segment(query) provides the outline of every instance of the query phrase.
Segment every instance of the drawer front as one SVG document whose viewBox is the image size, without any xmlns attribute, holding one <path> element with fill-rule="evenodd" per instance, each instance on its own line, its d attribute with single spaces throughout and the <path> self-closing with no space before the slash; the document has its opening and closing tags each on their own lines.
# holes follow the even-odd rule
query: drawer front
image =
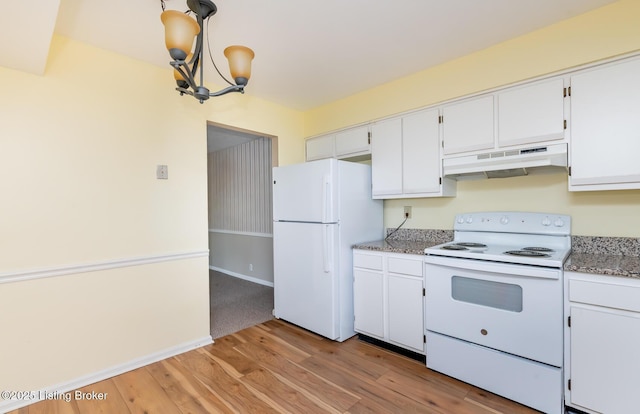
<svg viewBox="0 0 640 414">
<path fill-rule="evenodd" d="M 391 273 L 395 273 L 415 276 L 422 277 L 423 260 L 408 259 L 393 257 L 388 257 L 388 271 Z"/>
<path fill-rule="evenodd" d="M 353 266 L 356 267 L 382 271 L 382 254 L 366 254 L 362 253 L 354 252 L 353 259 Z"/>
<path fill-rule="evenodd" d="M 569 280 L 569 301 L 576 302 L 636 312 L 640 312 L 640 287 L 617 284 L 602 283 L 582 280 Z"/>
</svg>

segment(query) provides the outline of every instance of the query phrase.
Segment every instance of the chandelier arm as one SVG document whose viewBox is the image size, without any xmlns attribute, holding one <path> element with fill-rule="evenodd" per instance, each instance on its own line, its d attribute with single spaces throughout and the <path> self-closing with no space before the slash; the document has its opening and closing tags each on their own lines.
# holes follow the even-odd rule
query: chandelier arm
<svg viewBox="0 0 640 414">
<path fill-rule="evenodd" d="M 186 94 L 192 96 L 194 96 L 194 94 L 191 90 L 179 87 L 174 88 L 181 93 L 179 94 L 181 95 Z"/>
<path fill-rule="evenodd" d="M 218 91 L 209 93 L 210 98 L 211 97 L 215 97 L 223 95 L 232 92 L 238 92 L 244 94 L 244 85 L 233 85 Z"/>
<path fill-rule="evenodd" d="M 214 61 L 211 50 L 210 45 L 209 38 L 210 40 L 209 31 L 209 23 L 207 19 L 207 47 L 210 59 L 216 71 L 222 79 L 232 86 L 236 86 L 237 85 L 233 83 L 228 80 L 220 71 Z"/>
<path fill-rule="evenodd" d="M 195 89 L 197 85 L 194 78 L 192 73 L 188 65 L 183 61 L 174 61 L 170 63 L 174 68 L 174 69 L 178 71 L 183 78 L 189 85 L 191 88 Z"/>
</svg>

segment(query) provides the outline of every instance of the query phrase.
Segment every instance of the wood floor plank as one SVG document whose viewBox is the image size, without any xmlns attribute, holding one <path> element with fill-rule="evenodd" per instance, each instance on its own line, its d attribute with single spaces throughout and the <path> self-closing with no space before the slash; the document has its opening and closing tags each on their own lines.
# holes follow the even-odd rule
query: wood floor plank
<svg viewBox="0 0 640 414">
<path fill-rule="evenodd" d="M 79 414 L 79 409 L 77 403 L 73 397 L 73 393 L 60 393 L 61 398 L 54 398 L 36 403 L 19 410 L 22 414 Z"/>
<path fill-rule="evenodd" d="M 265 396 L 273 395 L 277 396 L 277 404 L 288 412 L 295 413 L 312 413 L 321 411 L 338 414 L 339 411 L 317 399 L 312 399 L 287 383 L 282 381 L 270 371 L 266 368 L 257 370 L 245 376 L 244 381 Z"/>
<path fill-rule="evenodd" d="M 315 399 L 341 412 L 345 411 L 359 400 L 357 396 L 340 387 L 333 383 L 328 381 L 293 362 L 279 355 L 272 351 L 250 343 L 246 343 L 236 347 L 238 351 L 248 355 L 251 355 L 265 367 L 272 371 L 280 380 L 289 384 L 289 386 L 306 395 L 310 398 Z"/>
<path fill-rule="evenodd" d="M 470 390 L 465 399 L 466 400 L 492 409 L 500 413 L 511 414 L 532 414 L 539 412 L 523 405 L 517 404 L 512 401 L 497 395 L 473 386 L 470 386 Z"/>
<path fill-rule="evenodd" d="M 248 342 L 256 343 L 263 347 L 270 349 L 287 358 L 295 362 L 299 362 L 309 357 L 311 355 L 275 335 L 273 330 L 269 332 L 257 328 L 255 329 L 246 329 L 237 333 L 238 336 Z"/>
<path fill-rule="evenodd" d="M 151 412 L 156 413 L 177 414 L 181 414 L 180 410 L 175 403 L 171 400 L 157 381 L 153 377 L 148 370 L 144 368 L 128 372 L 113 378 L 113 382 L 122 396 L 124 401 L 132 414 L 145 414 Z"/>
<path fill-rule="evenodd" d="M 395 391 L 424 405 L 432 407 L 436 411 L 442 414 L 456 413 L 463 414 L 491 414 L 491 412 L 480 405 L 471 403 L 458 396 L 450 394 L 438 387 L 414 377 L 390 370 L 377 381 L 381 386 Z"/>
<path fill-rule="evenodd" d="M 314 355 L 315 357 L 322 358 L 340 365 L 353 374 L 363 379 L 376 380 L 390 369 L 390 365 L 386 364 L 372 363 L 371 358 L 362 353 L 349 351 L 344 347 L 348 344 L 359 340 L 356 338 L 352 338 L 341 344 L 334 343 L 333 347 L 329 352 L 323 351 Z M 383 353 L 387 351 L 376 351 Z"/>
<path fill-rule="evenodd" d="M 234 410 L 241 413 L 274 413 L 278 412 L 277 408 L 267 404 L 257 395 L 252 392 L 241 380 L 229 374 L 212 359 L 205 354 L 197 352 L 189 352 L 175 357 L 189 370 L 212 392 L 222 399 Z"/>
<path fill-rule="evenodd" d="M 178 407 L 182 413 L 204 414 L 213 413 L 230 413 L 234 412 L 225 404 L 225 402 L 212 393 L 190 372 L 174 358 L 170 358 L 150 365 L 146 367 L 147 369 L 165 391 L 167 395 Z"/>
<path fill-rule="evenodd" d="M 85 414 L 85 413 L 108 414 L 117 412 L 118 413 L 130 413 L 129 409 L 118 389 L 115 384 L 114 377 L 79 389 L 81 392 L 93 392 L 93 391 L 105 393 L 106 397 L 104 400 L 88 400 L 86 399 L 76 400 L 77 405 L 80 413 Z"/>
<path fill-rule="evenodd" d="M 369 406 L 376 407 L 375 412 L 390 412 L 395 413 L 418 412 L 425 412 L 423 405 L 392 390 L 386 388 L 377 383 L 374 379 L 357 372 L 353 372 L 350 367 L 343 366 L 340 361 L 328 359 L 325 355 L 316 355 L 303 361 L 300 365 L 316 373 L 324 378 L 357 395 L 361 400 L 365 400 Z"/>
</svg>

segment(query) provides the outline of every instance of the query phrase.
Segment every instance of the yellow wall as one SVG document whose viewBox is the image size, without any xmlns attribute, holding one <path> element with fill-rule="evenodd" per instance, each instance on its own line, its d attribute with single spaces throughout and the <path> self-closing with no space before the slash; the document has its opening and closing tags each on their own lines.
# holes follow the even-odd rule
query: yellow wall
<svg viewBox="0 0 640 414">
<path fill-rule="evenodd" d="M 3 333 L 0 348 L 0 389 L 34 390 L 68 381 L 208 336 L 208 256 L 65 275 L 4 284 L 2 279 L 19 273 L 207 250 L 206 121 L 210 121 L 277 136 L 280 165 L 303 161 L 303 137 L 366 121 L 640 48 L 640 4 L 635 0 L 623 0 L 618 3 L 303 114 L 247 95 L 224 96 L 201 105 L 190 97 L 179 97 L 171 87 L 171 68 L 159 68 L 60 37 L 54 37 L 45 75 L 40 77 L 0 67 L 0 193 L 3 201 L 0 217 L 0 325 Z M 568 194 L 564 175 L 459 183 L 457 198 L 388 201 L 385 206 L 385 224 L 398 225 L 402 206 L 412 204 L 414 217 L 406 226 L 417 228 L 450 228 L 455 212 L 501 208 L 568 213 L 574 217 L 574 234 L 638 236 L 640 191 Z M 169 181 L 154 179 L 157 164 L 169 165 Z"/>
<path fill-rule="evenodd" d="M 610 5 L 466 56 L 312 110 L 305 113 L 305 137 L 369 121 L 519 81 L 547 74 L 640 49 L 640 3 L 636 0 L 622 0 Z M 385 227 L 395 227 L 401 222 L 404 205 L 413 205 L 413 217 L 404 225 L 411 228 L 428 228 L 451 229 L 455 213 L 461 212 L 510 209 L 515 210 L 553 212 L 569 214 L 573 217 L 573 233 L 579 235 L 624 236 L 639 237 L 640 215 L 636 213 L 640 203 L 640 191 L 618 191 L 583 194 L 568 193 L 566 175 L 552 178 L 529 177 L 458 183 L 458 197 L 451 199 L 390 200 L 385 202 Z M 420 50 L 428 54 L 428 45 Z"/>
<path fill-rule="evenodd" d="M 0 390 L 35 390 L 62 383 L 209 336 L 207 186 L 206 124 L 208 120 L 278 136 L 281 163 L 292 163 L 303 155 L 303 114 L 245 95 L 219 97 L 201 105 L 191 97 L 181 97 L 173 89 L 171 67 L 160 68 L 57 36 L 53 40 L 45 76 L 38 76 L 0 67 L 0 192 L 2 200 L 0 219 L 0 325 L 3 333 L 0 348 Z M 175 255 L 194 253 L 195 257 L 63 275 L 6 283 L 9 277 L 32 272 L 39 276 L 55 269 Z M 156 180 L 156 165 L 168 164 L 169 180 Z"/>
</svg>

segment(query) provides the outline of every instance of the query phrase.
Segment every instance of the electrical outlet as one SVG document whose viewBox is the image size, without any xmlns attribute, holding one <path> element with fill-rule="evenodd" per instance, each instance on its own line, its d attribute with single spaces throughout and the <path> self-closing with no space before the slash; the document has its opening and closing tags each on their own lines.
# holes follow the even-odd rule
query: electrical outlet
<svg viewBox="0 0 640 414">
<path fill-rule="evenodd" d="M 252 273 L 253 269 L 253 264 L 249 264 L 249 271 L 251 271 Z"/>
<path fill-rule="evenodd" d="M 404 218 L 411 218 L 412 216 L 412 207 L 410 206 L 404 206 Z"/>
</svg>

